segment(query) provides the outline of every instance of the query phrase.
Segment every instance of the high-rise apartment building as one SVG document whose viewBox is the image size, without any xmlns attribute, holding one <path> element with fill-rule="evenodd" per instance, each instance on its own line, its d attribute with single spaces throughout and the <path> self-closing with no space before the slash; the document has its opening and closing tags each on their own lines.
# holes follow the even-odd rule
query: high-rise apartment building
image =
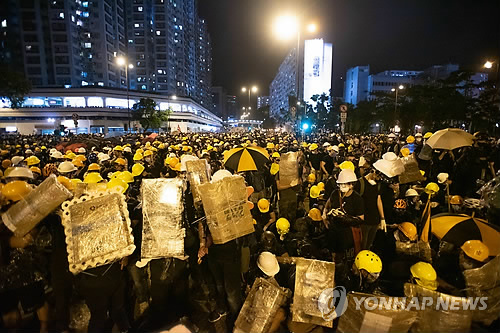
<svg viewBox="0 0 500 333">
<path fill-rule="evenodd" d="M 346 78 L 344 84 L 344 101 L 351 104 L 356 105 L 361 101 L 364 101 L 368 99 L 369 92 L 368 89 L 368 79 L 370 71 L 369 64 L 365 66 L 358 66 L 348 69 L 346 73 Z"/>
<path fill-rule="evenodd" d="M 333 49 L 332 44 L 323 42 L 323 39 L 304 40 L 303 47 L 298 58 L 296 48 L 292 49 L 287 55 L 281 64 L 275 77 L 270 86 L 270 115 L 275 118 L 282 118 L 289 110 L 289 96 L 297 96 L 309 104 L 313 95 L 330 94 L 332 73 L 332 63 Z"/>
<path fill-rule="evenodd" d="M 268 106 L 270 103 L 270 96 L 258 96 L 257 99 L 257 109 L 259 109 L 263 107 Z"/>
<path fill-rule="evenodd" d="M 205 21 L 197 17 L 196 0 L 56 0 L 49 1 L 34 0 L 5 0 L 0 3 L 0 31 L 5 33 L 0 37 L 0 62 L 7 63 L 25 74 L 35 87 L 63 86 L 67 87 L 102 86 L 126 88 L 128 75 L 130 89 L 189 97 L 208 108 L 211 102 L 211 45 Z M 131 68 L 120 67 L 116 62 L 116 56 L 124 56 Z"/>
</svg>

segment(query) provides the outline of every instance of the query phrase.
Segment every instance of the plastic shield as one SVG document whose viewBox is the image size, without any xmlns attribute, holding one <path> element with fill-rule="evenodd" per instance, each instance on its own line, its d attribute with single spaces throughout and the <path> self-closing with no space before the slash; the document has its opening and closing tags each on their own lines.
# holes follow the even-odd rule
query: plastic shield
<svg viewBox="0 0 500 333">
<path fill-rule="evenodd" d="M 285 290 L 263 278 L 257 278 L 254 283 L 246 299 L 235 323 L 234 333 L 263 333 L 268 332 L 274 318 L 279 308 L 287 302 L 288 294 Z"/>
<path fill-rule="evenodd" d="M 294 181 L 298 183 L 299 178 L 298 169 L 297 152 L 287 152 L 289 153 L 282 154 L 280 158 L 279 168 L 279 172 L 280 184 L 285 185 L 289 185 L 294 182 Z"/>
<path fill-rule="evenodd" d="M 185 230 L 182 225 L 184 208 L 182 197 L 184 184 L 183 180 L 176 178 L 171 179 L 143 179 L 141 187 L 142 197 L 143 226 L 142 235 L 141 258 L 146 259 L 179 256 L 184 256 L 184 244 Z"/>
<path fill-rule="evenodd" d="M 491 325 L 493 321 L 500 317 L 500 256 L 496 256 L 496 257 L 481 267 L 476 269 L 466 270 L 463 272 L 466 283 L 466 288 L 467 296 L 472 297 L 487 297 L 487 299 L 483 299 L 486 306 L 486 308 L 478 308 L 473 311 L 473 321 L 481 322 L 487 326 Z"/>
<path fill-rule="evenodd" d="M 330 327 L 333 325 L 333 320 L 325 320 L 321 311 L 318 305 L 318 300 L 323 291 L 330 288 L 334 288 L 334 281 L 335 267 L 335 263 L 301 258 L 297 260 L 296 267 L 295 289 L 292 308 L 292 320 L 296 322 L 306 323 Z"/>
<path fill-rule="evenodd" d="M 208 183 L 210 180 L 210 176 L 208 170 L 208 165 L 206 159 L 201 159 L 199 160 L 194 160 L 186 161 L 186 167 L 188 180 L 190 184 L 191 188 L 191 193 L 192 191 L 194 201 L 197 206 L 201 203 L 201 195 L 199 189 L 200 184 Z"/>
<path fill-rule="evenodd" d="M 207 224 L 215 244 L 223 244 L 235 239 L 254 232 L 254 227 L 252 217 L 247 202 L 247 191 L 243 177 L 239 176 L 226 177 L 214 183 L 201 184 L 199 187 L 203 205 L 207 221 Z"/>
<path fill-rule="evenodd" d="M 418 311 L 418 319 L 411 332 L 420 332 L 425 333 L 429 332 L 454 333 L 469 332 L 472 319 L 472 311 L 464 309 L 468 301 L 467 298 L 458 297 L 430 290 L 415 284 L 405 283 L 404 288 L 406 297 L 417 297 L 421 305 L 425 303 L 428 305 Z M 429 304 L 432 300 L 431 306 Z"/>
<path fill-rule="evenodd" d="M 74 275 L 87 269 L 104 265 L 132 254 L 135 249 L 125 197 L 119 193 L 106 192 L 94 197 L 85 196 L 62 203 L 62 222 L 65 232 L 68 255 L 69 269 Z"/>
<path fill-rule="evenodd" d="M 5 225 L 18 237 L 22 237 L 30 231 L 41 221 L 57 208 L 66 200 L 72 197 L 72 193 L 68 190 L 62 184 L 58 182 L 55 175 L 51 175 L 24 198 L 12 206 L 2 215 L 2 219 Z"/>
<path fill-rule="evenodd" d="M 396 253 L 418 258 L 426 262 L 432 262 L 431 249 L 429 243 L 421 241 L 415 242 L 404 242 L 396 241 Z"/>
<path fill-rule="evenodd" d="M 417 311 L 411 309 L 407 309 L 408 301 L 403 297 L 393 297 L 359 293 L 351 293 L 347 295 L 347 308 L 344 314 L 340 317 L 337 331 L 341 333 L 398 333 L 403 333 L 408 332 L 410 328 L 417 319 Z"/>
</svg>

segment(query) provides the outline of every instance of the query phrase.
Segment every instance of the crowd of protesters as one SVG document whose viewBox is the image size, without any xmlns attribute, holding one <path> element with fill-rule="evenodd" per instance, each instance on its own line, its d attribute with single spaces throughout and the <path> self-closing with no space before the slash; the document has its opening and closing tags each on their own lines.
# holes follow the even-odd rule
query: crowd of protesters
<svg viewBox="0 0 500 333">
<path fill-rule="evenodd" d="M 463 270 L 481 267 L 495 256 L 483 241 L 472 239 L 457 247 L 430 236 L 431 258 L 397 252 L 395 242 L 414 243 L 420 241 L 425 230 L 423 215 L 428 203 L 431 215 L 442 213 L 461 213 L 485 219 L 492 224 L 500 224 L 500 213 L 495 207 L 484 205 L 478 190 L 489 181 L 494 180 L 500 168 L 500 142 L 483 133 L 476 133 L 473 145 L 450 150 L 426 150 L 425 143 L 433 133 L 418 133 L 405 137 L 396 134 L 346 135 L 324 132 L 306 136 L 296 136 L 286 132 L 256 130 L 243 133 L 176 133 L 153 136 L 130 134 L 109 139 L 101 136 L 81 135 L 69 137 L 45 136 L 4 136 L 0 138 L 1 209 L 3 213 L 21 200 L 50 175 L 55 174 L 59 182 L 72 191 L 81 183 L 106 183 L 108 188 L 121 187 L 125 195 L 137 249 L 130 257 L 74 275 L 69 271 L 64 229 L 57 210 L 24 237 L 17 237 L 0 222 L 0 327 L 4 330 L 22 329 L 63 332 L 75 331 L 76 312 L 82 314 L 77 305 L 85 304 L 90 314 L 87 332 L 116 331 L 151 331 L 165 328 L 181 320 L 193 331 L 215 331 L 222 321 L 224 330 L 231 331 L 253 281 L 259 276 L 280 286 L 294 291 L 294 268 L 284 258 L 300 257 L 335 262 L 335 283 L 351 291 L 399 296 L 403 294 L 403 284 L 408 282 L 452 295 L 463 296 L 465 287 Z M 142 179 L 159 178 L 187 178 L 181 162 L 187 154 L 206 160 L 211 176 L 223 170 L 243 176 L 247 185 L 254 188 L 249 200 L 253 202 L 254 233 L 223 244 L 213 244 L 204 216 L 203 208 L 195 207 L 189 185 L 184 192 L 185 258 L 158 258 L 145 263 L 139 256 L 142 228 L 140 188 Z M 269 161 L 257 170 L 239 172 L 224 166 L 224 152 L 234 148 L 260 146 L 269 154 Z M 289 307 L 284 306 L 273 319 L 270 332 L 315 332 L 336 330 L 292 321 Z M 295 152 L 299 178 L 291 183 L 280 182 L 280 159 L 289 152 Z M 401 182 L 404 161 L 412 160 L 418 166 L 414 181 Z M 488 330 L 498 329 L 498 320 L 481 329 Z"/>
</svg>

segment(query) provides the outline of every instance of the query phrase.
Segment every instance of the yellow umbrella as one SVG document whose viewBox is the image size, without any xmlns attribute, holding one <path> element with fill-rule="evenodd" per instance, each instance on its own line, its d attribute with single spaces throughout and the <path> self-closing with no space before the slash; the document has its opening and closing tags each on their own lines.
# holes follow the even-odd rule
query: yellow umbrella
<svg viewBox="0 0 500 333">
<path fill-rule="evenodd" d="M 490 255 L 495 256 L 500 254 L 500 228 L 494 225 L 490 224 L 485 220 L 478 218 L 469 216 L 465 214 L 451 214 L 445 213 L 432 216 L 431 221 L 431 232 L 439 239 L 456 245 L 461 247 L 467 240 L 480 240 L 488 247 Z"/>
<path fill-rule="evenodd" d="M 254 171 L 262 168 L 268 160 L 269 156 L 266 149 L 260 147 L 252 146 L 248 146 L 246 147 L 234 148 L 224 153 L 224 165 L 228 168 L 234 170 L 235 172 L 248 171 Z"/>
</svg>

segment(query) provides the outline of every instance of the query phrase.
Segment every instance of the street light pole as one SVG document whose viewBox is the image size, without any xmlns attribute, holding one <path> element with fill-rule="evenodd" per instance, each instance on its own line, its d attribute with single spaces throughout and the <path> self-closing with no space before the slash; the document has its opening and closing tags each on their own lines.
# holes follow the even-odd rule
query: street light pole
<svg viewBox="0 0 500 333">
<path fill-rule="evenodd" d="M 398 85 L 400 86 L 391 89 L 391 91 L 395 92 L 395 104 L 394 109 L 395 125 L 399 124 L 398 123 L 397 114 L 398 96 L 398 91 L 403 89 L 406 88 L 402 85 Z"/>
<path fill-rule="evenodd" d="M 126 65 L 125 68 L 126 79 L 127 91 L 127 102 L 128 120 L 128 130 L 130 134 L 131 132 L 131 121 L 129 96 L 129 80 L 128 71 L 129 65 Z"/>
</svg>

